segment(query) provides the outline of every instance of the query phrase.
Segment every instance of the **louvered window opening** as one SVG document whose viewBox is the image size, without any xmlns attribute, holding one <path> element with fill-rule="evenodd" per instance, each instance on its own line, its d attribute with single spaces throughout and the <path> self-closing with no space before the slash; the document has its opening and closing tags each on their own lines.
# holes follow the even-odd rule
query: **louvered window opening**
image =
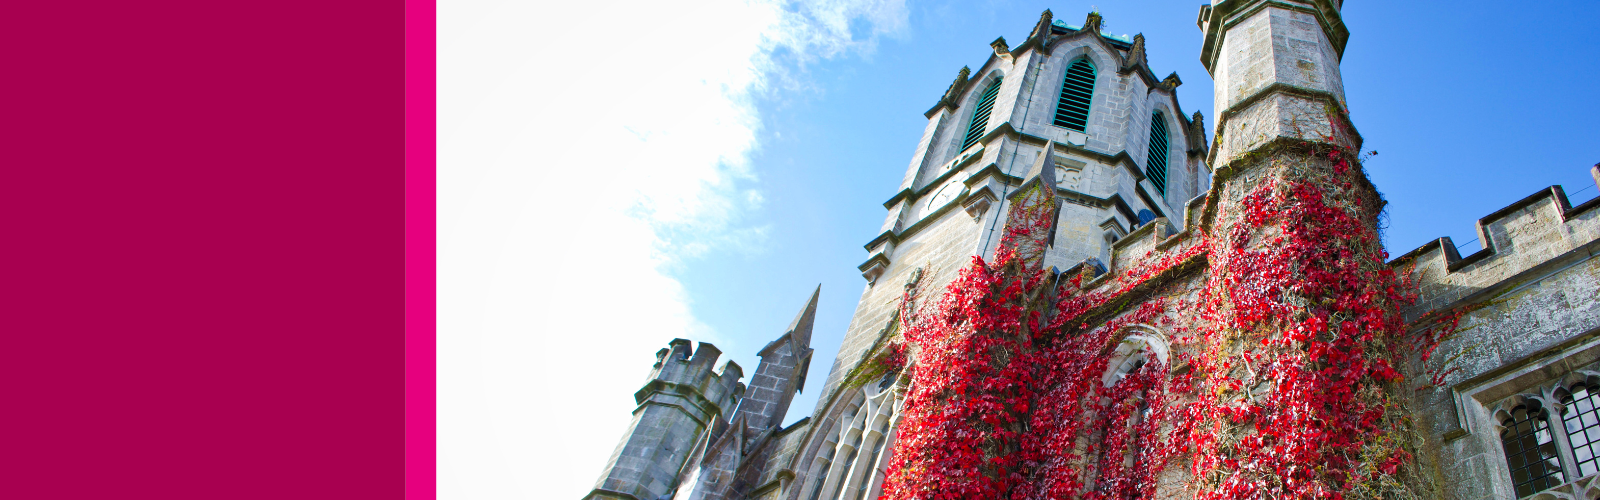
<svg viewBox="0 0 1600 500">
<path fill-rule="evenodd" d="M 1168 162 L 1168 130 L 1164 118 L 1160 112 L 1152 114 L 1152 120 L 1147 158 L 1146 176 L 1153 183 L 1160 194 L 1164 196 L 1167 182 Z"/>
<path fill-rule="evenodd" d="M 1078 59 L 1069 66 L 1064 79 L 1054 120 L 1054 125 L 1082 132 L 1086 131 L 1086 127 L 1095 81 L 1095 67 L 1086 59 Z"/>
<path fill-rule="evenodd" d="M 961 147 L 963 151 L 975 144 L 985 135 L 987 126 L 993 106 L 1003 78 L 996 78 L 983 92 L 976 107 L 974 108 L 972 117 L 966 134 Z"/>
<path fill-rule="evenodd" d="M 1524 405 L 1518 405 L 1511 410 L 1511 417 L 1502 422 L 1501 438 L 1510 468 L 1516 495 L 1520 498 L 1565 483 L 1558 457 L 1558 450 L 1542 411 L 1532 412 Z"/>
<path fill-rule="evenodd" d="M 1600 471 L 1600 444 L 1600 387 L 1594 388 L 1581 384 L 1572 388 L 1571 393 L 1572 401 L 1568 402 L 1562 417 L 1577 465 L 1579 477 L 1585 477 Z"/>
</svg>

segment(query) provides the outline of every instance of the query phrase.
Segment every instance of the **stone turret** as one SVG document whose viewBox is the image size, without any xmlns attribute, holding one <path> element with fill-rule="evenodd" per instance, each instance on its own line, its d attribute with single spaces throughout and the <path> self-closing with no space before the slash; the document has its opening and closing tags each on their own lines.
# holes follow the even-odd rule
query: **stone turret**
<svg viewBox="0 0 1600 500">
<path fill-rule="evenodd" d="M 668 347 L 660 350 L 647 382 L 634 396 L 638 404 L 628 430 L 606 465 L 605 472 L 586 499 L 615 499 L 648 500 L 657 498 L 671 491 L 686 460 L 708 428 L 726 427 L 726 418 L 737 405 L 746 388 L 739 381 L 743 374 L 741 368 L 730 360 L 719 374 L 712 369 L 721 353 L 715 346 L 702 342 L 696 350 L 688 339 L 673 339 Z"/>
<path fill-rule="evenodd" d="M 1210 164 L 1221 168 L 1240 156 L 1284 138 L 1321 142 L 1358 150 L 1361 141 L 1350 124 L 1339 65 L 1349 34 L 1340 14 L 1341 0 L 1303 0 L 1295 2 L 1273 2 L 1265 0 L 1234 0 L 1200 8 L 1198 23 L 1205 36 L 1200 59 L 1215 81 L 1216 131 L 1219 147 L 1213 149 Z"/>
<path fill-rule="evenodd" d="M 802 387 L 813 350 L 809 346 L 820 290 L 820 284 L 809 300 L 782 334 L 760 351 L 761 361 L 750 382 L 749 388 L 726 428 L 715 427 L 701 439 L 679 479 L 673 500 L 722 500 L 740 497 L 739 484 L 734 480 L 742 470 L 749 475 L 759 475 L 760 470 L 750 470 L 747 458 L 765 456 L 763 448 L 779 427 L 794 396 Z"/>
</svg>

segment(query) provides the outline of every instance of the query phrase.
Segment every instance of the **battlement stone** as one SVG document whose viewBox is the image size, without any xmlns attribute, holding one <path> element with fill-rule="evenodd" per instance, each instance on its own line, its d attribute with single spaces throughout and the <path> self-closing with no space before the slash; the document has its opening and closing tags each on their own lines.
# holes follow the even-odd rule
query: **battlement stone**
<svg viewBox="0 0 1600 500">
<path fill-rule="evenodd" d="M 702 421 L 709 420 L 711 415 L 729 415 L 745 392 L 745 386 L 740 381 L 744 375 L 742 367 L 731 361 L 727 362 L 719 373 L 712 370 L 721 353 L 720 349 L 709 343 L 701 342 L 696 350 L 691 341 L 684 339 L 675 339 L 669 343 L 669 348 L 657 352 L 658 361 L 652 370 L 650 379 L 635 394 L 636 403 L 643 405 L 654 396 L 659 394 L 684 398 L 689 405 L 700 410 L 692 413 L 699 415 Z"/>
<path fill-rule="evenodd" d="M 1477 302 L 1482 294 L 1490 293 L 1530 277 L 1543 269 L 1589 258 L 1600 252 L 1600 197 L 1573 207 L 1561 186 L 1551 186 L 1479 219 L 1476 226 L 1482 249 L 1462 257 L 1450 237 L 1442 237 L 1391 260 L 1389 265 L 1402 271 L 1410 271 L 1420 289 L 1422 299 L 1406 312 L 1407 320 L 1414 320 L 1431 311 L 1451 308 L 1456 304 Z M 1600 165 L 1590 172 L 1600 179 Z"/>
<path fill-rule="evenodd" d="M 1202 212 L 1206 209 L 1208 197 L 1203 195 L 1190 200 L 1184 208 L 1187 213 L 1183 230 L 1175 232 L 1173 224 L 1166 217 L 1159 217 L 1135 229 L 1112 244 L 1111 262 L 1101 263 L 1096 259 L 1089 259 L 1068 269 L 1066 273 L 1086 272 L 1093 278 L 1082 285 L 1084 290 L 1098 289 L 1110 283 L 1118 283 L 1108 290 L 1120 291 L 1132 289 L 1146 281 L 1162 277 L 1166 271 L 1186 267 L 1187 260 L 1205 258 L 1204 248 L 1198 248 L 1204 241 L 1199 226 Z"/>
</svg>

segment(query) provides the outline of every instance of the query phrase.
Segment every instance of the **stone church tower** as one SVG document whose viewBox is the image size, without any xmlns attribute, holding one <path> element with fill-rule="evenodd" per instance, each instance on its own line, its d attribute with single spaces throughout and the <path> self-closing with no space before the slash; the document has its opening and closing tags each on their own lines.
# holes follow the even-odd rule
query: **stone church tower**
<svg viewBox="0 0 1600 500">
<path fill-rule="evenodd" d="M 1113 340 L 1094 377 L 1108 387 L 1149 361 L 1201 373 L 1197 348 L 1177 339 L 1205 329 L 1199 305 L 1223 283 L 1258 279 L 1225 264 L 1241 252 L 1274 250 L 1272 239 L 1252 237 L 1233 245 L 1217 234 L 1284 234 L 1294 229 L 1272 225 L 1242 229 L 1260 186 L 1291 185 L 1309 178 L 1358 179 L 1325 196 L 1354 199 L 1350 212 L 1374 233 L 1382 200 L 1356 164 L 1333 159 L 1327 151 L 1359 151 L 1362 140 L 1349 118 L 1339 67 L 1349 33 L 1340 14 L 1341 0 L 1231 0 L 1200 8 L 1201 59 L 1215 83 L 1217 139 L 1207 139 L 1201 113 L 1186 114 L 1177 101 L 1178 74 L 1160 75 L 1146 63 L 1144 37 L 1121 38 L 1102 32 L 1098 12 L 1073 25 L 1044 12 L 1021 44 L 995 39 L 992 54 L 975 70 L 965 66 L 925 115 L 929 121 L 901 184 L 883 204 L 889 211 L 859 268 L 867 284 L 825 381 L 815 413 L 791 426 L 779 428 L 793 395 L 806 385 L 816 292 L 784 333 L 761 350 L 761 363 L 746 388 L 734 363 L 715 374 L 716 347 L 677 339 L 662 351 L 647 383 L 638 392 L 633 422 L 588 498 L 848 500 L 876 498 L 882 493 L 904 414 L 912 368 L 883 361 L 900 355 L 908 297 L 930 304 L 975 256 L 992 262 L 1016 208 L 1041 185 L 1053 192 L 1048 232 L 1038 236 L 1038 263 L 1060 282 L 1082 276 L 1080 294 L 1107 299 L 1080 311 L 1083 334 L 1102 332 Z M 1600 216 L 1600 200 L 1572 206 L 1558 185 L 1479 220 L 1482 249 L 1463 258 L 1447 237 L 1384 263 L 1379 242 L 1345 242 L 1408 280 L 1420 293 L 1397 313 L 1409 338 L 1432 339 L 1424 353 L 1394 355 L 1406 385 L 1392 390 L 1419 438 L 1401 447 L 1416 458 L 1406 477 L 1435 498 L 1600 498 L 1600 398 Z M 1191 498 L 1208 483 L 1180 465 L 1136 485 L 1161 498 Z M 1085 488 L 1103 488 L 1103 472 L 1081 476 Z M 1133 319 L 1153 303 L 1164 310 Z"/>
</svg>

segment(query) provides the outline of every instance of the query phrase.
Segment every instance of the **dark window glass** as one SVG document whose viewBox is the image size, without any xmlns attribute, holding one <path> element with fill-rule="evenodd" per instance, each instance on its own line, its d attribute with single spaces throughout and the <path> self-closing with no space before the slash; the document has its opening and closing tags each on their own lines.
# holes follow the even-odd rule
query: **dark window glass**
<svg viewBox="0 0 1600 500">
<path fill-rule="evenodd" d="M 823 489 L 831 462 L 823 462 L 819 476 L 814 480 L 812 492 L 809 496 L 809 500 L 818 500 Z"/>
<path fill-rule="evenodd" d="M 855 463 L 864 432 L 859 434 L 853 441 L 849 452 L 846 459 L 843 463 L 843 467 L 839 478 L 838 493 L 834 500 L 842 500 L 848 490 L 843 485 L 849 479 L 851 470 Z"/>
<path fill-rule="evenodd" d="M 1519 498 L 1559 485 L 1565 481 L 1558 458 L 1558 453 L 1543 411 L 1531 411 L 1525 404 L 1512 408 L 1510 417 L 1502 422 L 1504 429 L 1500 434 L 1512 475 L 1514 488 Z"/>
<path fill-rule="evenodd" d="M 886 441 L 888 436 L 880 436 L 868 458 L 867 469 L 858 488 L 856 498 L 865 500 L 865 495 L 873 480 L 876 472 L 876 464 Z"/>
<path fill-rule="evenodd" d="M 1600 451 L 1600 416 L 1596 414 L 1600 409 L 1600 388 L 1591 388 L 1584 384 L 1580 384 L 1571 388 L 1571 401 L 1566 402 L 1566 408 L 1563 414 L 1563 421 L 1577 461 L 1577 466 L 1580 477 L 1587 476 L 1600 471 L 1600 463 L 1597 463 L 1595 455 Z"/>
</svg>

